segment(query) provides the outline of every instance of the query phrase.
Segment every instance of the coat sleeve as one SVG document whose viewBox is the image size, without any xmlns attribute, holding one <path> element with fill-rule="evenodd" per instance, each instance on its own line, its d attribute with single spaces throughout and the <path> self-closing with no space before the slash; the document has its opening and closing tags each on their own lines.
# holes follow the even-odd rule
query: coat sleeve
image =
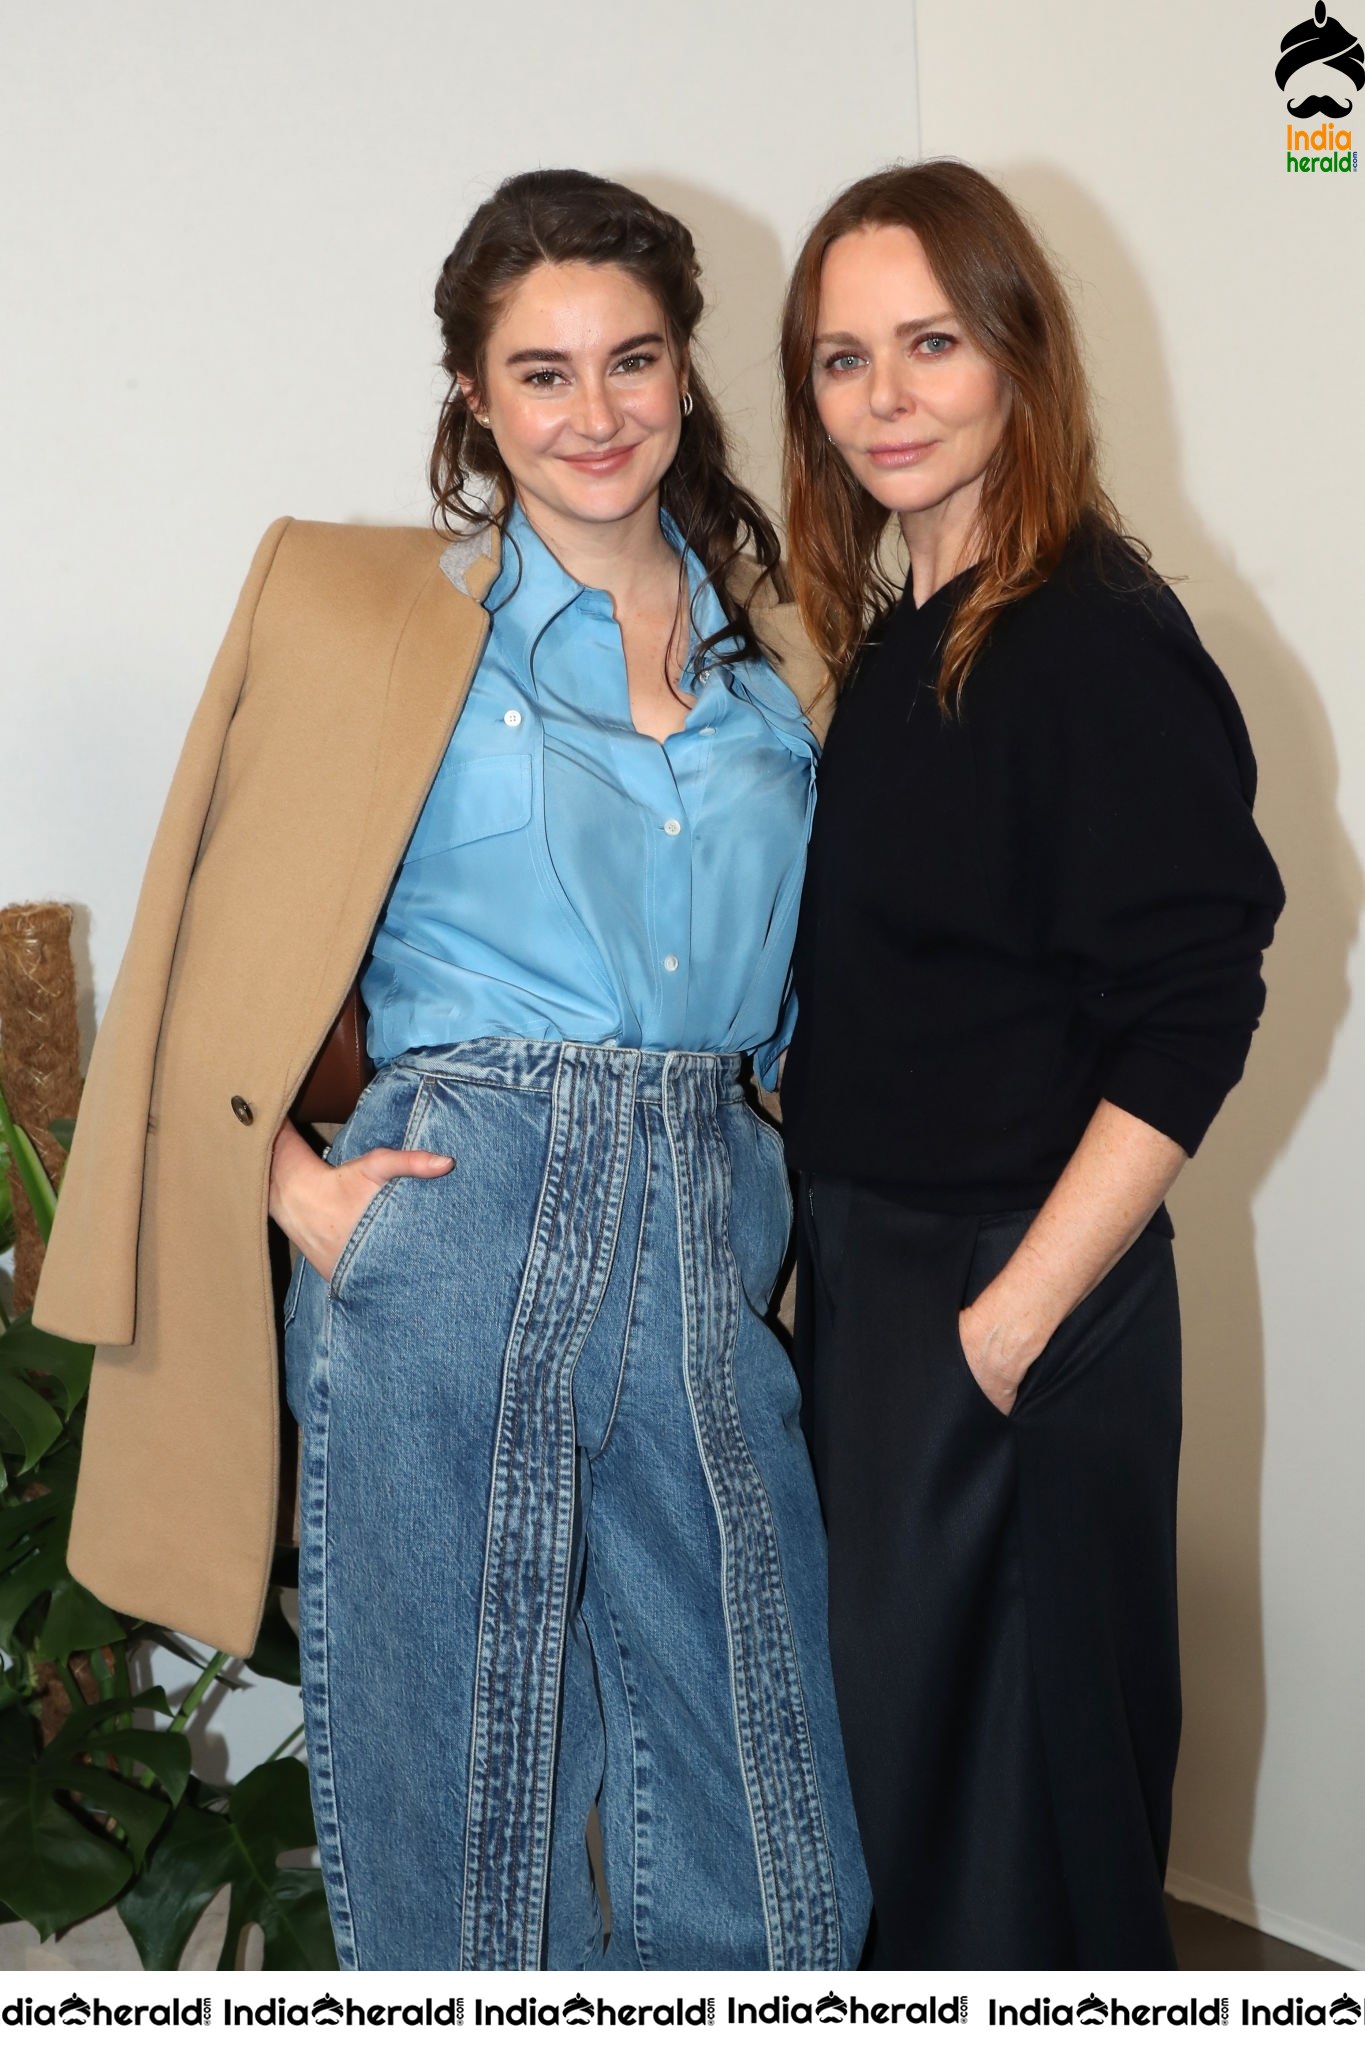
<svg viewBox="0 0 1365 2048">
<path fill-rule="evenodd" d="M 33 1318 L 43 1328 L 72 1340 L 127 1345 L 135 1334 L 137 1259 L 145 1147 L 155 1059 L 166 994 L 185 899 L 216 780 L 223 744 L 245 680 L 254 616 L 279 543 L 290 522 L 286 517 L 270 526 L 259 547 L 190 727 L 153 844 L 128 944 L 94 1047 L 50 1245 L 45 1257 Z"/>
</svg>

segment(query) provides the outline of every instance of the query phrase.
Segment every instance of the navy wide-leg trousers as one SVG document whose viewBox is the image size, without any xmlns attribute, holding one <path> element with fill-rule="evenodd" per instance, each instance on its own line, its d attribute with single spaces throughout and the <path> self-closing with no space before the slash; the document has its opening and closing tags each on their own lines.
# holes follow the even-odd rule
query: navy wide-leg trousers
<svg viewBox="0 0 1365 2048">
<path fill-rule="evenodd" d="M 963 1217 L 919 1212 L 847 1183 L 804 1181 L 799 1191 L 798 1353 L 806 1425 L 829 1535 L 831 1648 L 852 1787 L 876 1905 L 867 1963 L 882 1968 L 1173 1967 L 1162 1896 L 1180 1718 L 1175 1562 L 1176 1481 L 1180 1431 L 1180 1337 L 1171 1241 L 1151 1228 L 1056 1331 L 1005 1417 L 978 1388 L 958 1341 L 958 1312 L 1002 1269 L 1034 1213 Z"/>
</svg>

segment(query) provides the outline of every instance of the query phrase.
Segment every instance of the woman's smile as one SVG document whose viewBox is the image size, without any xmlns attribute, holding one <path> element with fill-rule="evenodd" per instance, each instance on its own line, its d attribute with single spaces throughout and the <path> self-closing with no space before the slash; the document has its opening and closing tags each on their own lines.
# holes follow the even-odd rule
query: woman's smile
<svg viewBox="0 0 1365 2048">
<path fill-rule="evenodd" d="M 563 456 L 559 458 L 581 472 L 594 475 L 611 475 L 623 468 L 640 444 L 635 443 L 624 446 Z"/>
</svg>

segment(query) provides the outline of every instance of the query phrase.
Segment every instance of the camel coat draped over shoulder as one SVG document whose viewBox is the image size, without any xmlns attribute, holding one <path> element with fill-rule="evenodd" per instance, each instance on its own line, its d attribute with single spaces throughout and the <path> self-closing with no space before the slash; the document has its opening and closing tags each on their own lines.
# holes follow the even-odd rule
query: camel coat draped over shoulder
<svg viewBox="0 0 1365 2048">
<path fill-rule="evenodd" d="M 190 729 L 154 843 L 127 951 L 98 1036 L 35 1310 L 44 1329 L 97 1345 L 69 1558 L 73 1575 L 114 1608 L 168 1625 L 236 1655 L 249 1653 L 259 1626 L 273 1549 L 279 1480 L 279 1377 L 267 1207 L 271 1144 L 354 979 L 475 671 L 489 627 L 481 602 L 498 571 L 494 533 L 450 543 L 430 532 L 279 521 L 264 536 Z M 754 615 L 766 648 L 808 712 L 823 680 L 791 607 L 758 595 Z"/>
</svg>

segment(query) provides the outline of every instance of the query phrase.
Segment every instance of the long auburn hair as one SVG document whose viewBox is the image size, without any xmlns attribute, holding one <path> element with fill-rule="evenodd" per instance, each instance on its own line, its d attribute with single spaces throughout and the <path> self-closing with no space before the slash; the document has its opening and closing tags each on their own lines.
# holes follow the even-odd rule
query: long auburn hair
<svg viewBox="0 0 1365 2048">
<path fill-rule="evenodd" d="M 785 390 L 784 480 L 789 570 L 803 621 L 838 686 L 846 681 L 859 646 L 900 596 L 879 558 L 890 515 L 852 476 L 829 442 L 816 410 L 811 382 L 823 261 L 836 239 L 866 227 L 900 225 L 914 231 L 950 308 L 999 374 L 1010 402 L 1001 441 L 983 476 L 976 532 L 977 573 L 963 588 L 942 641 L 937 689 L 942 710 L 957 710 L 965 681 L 1001 611 L 1045 582 L 1077 529 L 1124 535 L 1121 517 L 1100 482 L 1088 386 L 1070 303 L 1050 258 L 1022 215 L 993 181 L 958 160 L 932 160 L 877 172 L 854 183 L 832 201 L 810 231 L 796 263 L 784 304 L 781 351 Z"/>
<path fill-rule="evenodd" d="M 702 642 L 701 656 L 724 642 L 724 653 L 750 657 L 761 651 L 748 606 L 765 574 L 779 597 L 787 595 L 776 531 L 759 504 L 733 477 L 724 427 L 690 349 L 705 306 L 693 237 L 684 224 L 631 188 L 576 169 L 541 169 L 509 177 L 475 211 L 443 265 L 434 296 L 443 342 L 442 366 L 451 381 L 443 400 L 429 466 L 435 522 L 450 532 L 493 525 L 502 531 L 514 500 L 514 486 L 494 440 L 462 396 L 460 375 L 483 389 L 488 339 L 513 290 L 541 264 L 579 262 L 622 268 L 648 291 L 659 306 L 674 361 L 687 364 L 692 410 L 684 420 L 678 451 L 661 483 L 661 502 L 706 570 L 725 613 L 729 628 Z M 762 575 L 742 598 L 729 587 L 724 573 L 746 549 L 756 558 Z M 493 484 L 491 499 L 478 487 L 480 479 Z"/>
</svg>

